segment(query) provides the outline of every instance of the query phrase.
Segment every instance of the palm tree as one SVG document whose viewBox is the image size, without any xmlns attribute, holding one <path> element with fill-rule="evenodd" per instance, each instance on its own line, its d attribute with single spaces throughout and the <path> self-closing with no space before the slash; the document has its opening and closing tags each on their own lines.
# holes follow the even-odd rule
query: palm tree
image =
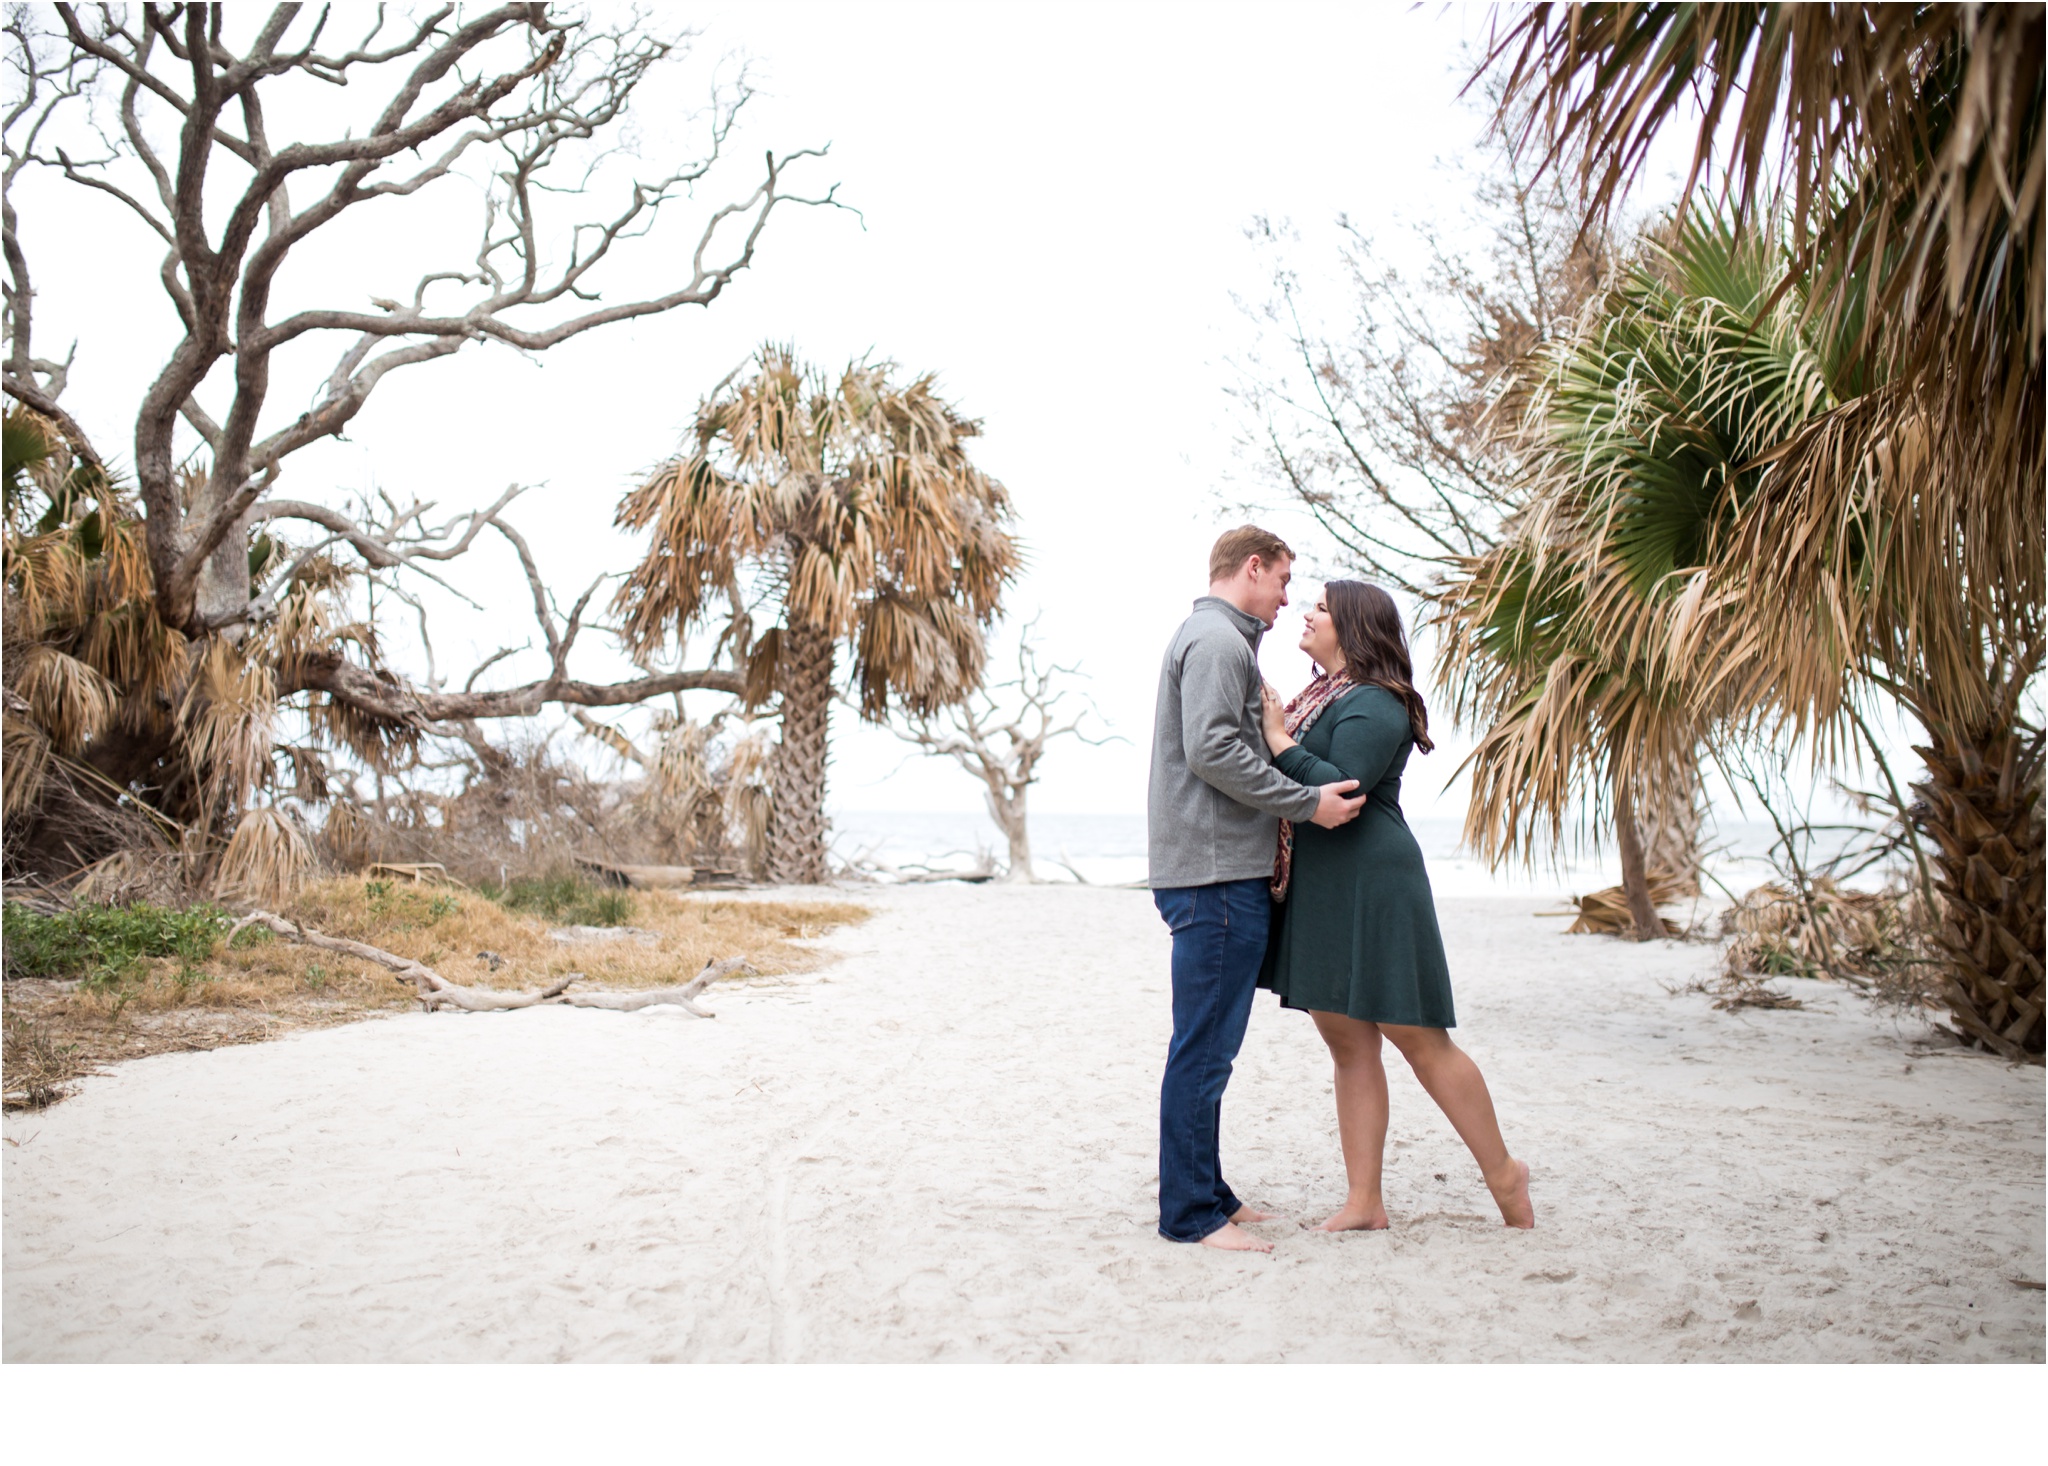
<svg viewBox="0 0 2048 1466">
<path fill-rule="evenodd" d="M 222 886 L 240 883 L 256 843 L 285 841 L 294 865 L 303 865 L 303 841 L 272 811 L 247 809 L 250 796 L 270 778 L 278 669 L 365 635 L 363 628 L 340 626 L 325 585 L 296 579 L 272 623 L 237 642 L 215 637 L 193 643 L 159 619 L 141 514 L 123 485 L 73 447 L 56 422 L 19 407 L 4 419 L 4 619 L 4 814 L 7 872 L 49 878 L 111 856 L 179 846 L 190 879 L 211 875 Z"/>
<path fill-rule="evenodd" d="M 1787 278 L 1825 333 L 1853 343 L 1833 399 L 1755 454 L 1756 485 L 1730 526 L 1725 563 L 1741 572 L 1745 675 L 1712 686 L 1733 710 L 1827 726 L 1865 677 L 1915 710 L 1930 734 L 1916 817 L 1938 850 L 1950 1007 L 1963 1034 L 1996 1052 L 2039 1059 L 2043 1049 L 2042 735 L 2019 718 L 2020 701 L 2042 665 L 2044 548 L 2042 231 L 2044 15 L 2039 7 L 1975 5 L 1540 5 L 1525 10 L 1489 57 L 1506 72 L 1506 103 L 1555 139 L 1553 157 L 1573 157 L 1599 204 L 1620 196 L 1671 117 L 1699 102 L 1695 176 L 1723 138 L 1734 218 L 1749 227 L 1787 201 Z M 1713 618 L 1695 619 L 1672 646 L 1673 656 L 1708 664 Z"/>
<path fill-rule="evenodd" d="M 1611 813 L 1638 938 L 1662 932 L 1652 901 L 1652 864 L 1638 831 L 1637 807 L 1696 768 L 1699 757 L 1749 706 L 1736 690 L 1759 671 L 1744 629 L 1751 612 L 1731 553 L 1734 528 L 1759 487 L 1758 455 L 1837 401 L 1848 345 L 1821 332 L 1796 297 L 1773 301 L 1783 259 L 1770 235 L 1738 236 L 1730 221 L 1706 212 L 1648 241 L 1575 338 L 1550 351 L 1520 438 L 1521 502 L 1498 546 L 1461 564 L 1440 604 L 1446 651 L 1441 673 L 1458 715 L 1488 728 L 1470 760 L 1475 780 L 1466 838 L 1491 860 L 1562 843 L 1568 810 Z M 1709 654 L 1673 656 L 1677 644 Z"/>
<path fill-rule="evenodd" d="M 757 704 L 779 691 L 783 734 L 774 770 L 767 874 L 779 882 L 815 882 L 824 879 L 827 722 L 838 649 L 848 646 L 861 716 L 881 722 L 893 705 L 922 716 L 959 701 L 981 683 L 985 630 L 999 613 L 1001 594 L 1022 566 L 1007 492 L 971 462 L 966 445 L 980 427 L 938 396 L 930 373 L 899 386 L 892 363 L 853 362 L 835 381 L 798 361 L 791 347 L 769 345 L 758 353 L 747 376 L 730 378 L 700 404 L 688 452 L 661 464 L 618 508 L 619 526 L 653 530 L 651 546 L 615 599 L 631 647 L 650 651 L 703 621 L 716 600 L 734 612 L 728 631 L 747 651 L 749 699 Z M 755 640 L 746 619 L 742 574 L 758 573 L 780 605 L 781 623 Z"/>
</svg>

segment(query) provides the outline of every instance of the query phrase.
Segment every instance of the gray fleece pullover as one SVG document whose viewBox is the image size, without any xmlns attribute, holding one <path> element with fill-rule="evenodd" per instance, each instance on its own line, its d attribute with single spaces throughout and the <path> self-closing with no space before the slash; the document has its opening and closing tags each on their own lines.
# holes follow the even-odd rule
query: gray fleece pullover
<svg viewBox="0 0 2048 1466">
<path fill-rule="evenodd" d="M 1149 883 L 1152 888 L 1182 887 L 1269 876 L 1275 861 L 1278 819 L 1308 820 L 1318 807 L 1319 790 L 1295 782 L 1274 768 L 1260 730 L 1261 681 L 1256 656 L 1265 623 L 1216 596 L 1199 597 L 1166 651 L 1158 688 L 1148 796 Z"/>
</svg>

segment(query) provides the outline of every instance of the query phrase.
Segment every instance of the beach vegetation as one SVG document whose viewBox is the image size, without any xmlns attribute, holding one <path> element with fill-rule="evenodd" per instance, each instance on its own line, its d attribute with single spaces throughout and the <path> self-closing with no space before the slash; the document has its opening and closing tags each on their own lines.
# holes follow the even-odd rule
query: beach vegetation
<svg viewBox="0 0 2048 1466">
<path fill-rule="evenodd" d="M 93 989 L 115 989 L 142 972 L 149 959 L 173 959 L 181 970 L 192 969 L 215 955 L 233 919 L 218 906 L 202 905 L 182 910 L 147 904 L 124 906 L 83 905 L 53 912 L 38 911 L 23 902 L 8 901 L 3 908 L 5 980 L 24 978 L 78 981 Z"/>
<path fill-rule="evenodd" d="M 1768 229 L 1741 231 L 1704 203 L 1645 239 L 1574 331 L 1540 357 L 1520 425 L 1518 496 L 1498 542 L 1445 574 L 1435 610 L 1444 653 L 1438 671 L 1459 720 L 1484 730 L 1474 753 L 1465 838 L 1486 859 L 1531 858 L 1572 838 L 1572 820 L 1618 830 L 1624 891 L 1639 937 L 1658 933 L 1651 861 L 1634 832 L 1643 791 L 1683 778 L 1722 745 L 1776 732 L 1739 690 L 1763 675 L 1747 636 L 1747 603 L 1729 588 L 1734 525 L 1758 494 L 1762 455 L 1838 403 L 1853 365 L 1853 323 L 1830 333 L 1796 290 L 1779 294 L 1785 255 Z"/>
<path fill-rule="evenodd" d="M 377 964 L 280 939 L 262 927 L 246 927 L 227 940 L 235 919 L 221 907 L 79 907 L 42 912 L 11 900 L 5 904 L 5 1051 L 0 1067 L 7 1106 L 47 1103 L 72 1080 L 106 1063 L 156 1053 L 217 1047 L 413 1009 L 419 1003 L 413 986 Z M 745 957 L 753 983 L 782 984 L 831 960 L 806 943 L 870 915 L 867 907 L 840 901 L 748 901 L 696 893 L 640 892 L 631 915 L 648 938 L 564 944 L 547 935 L 560 919 L 508 906 L 472 890 L 345 877 L 308 880 L 281 910 L 290 921 L 434 965 L 452 979 L 483 989 L 529 990 L 576 970 L 590 989 L 638 990 L 669 987 L 717 960 Z"/>
<path fill-rule="evenodd" d="M 619 166 L 619 141 L 692 41 L 657 18 L 507 6 L 468 20 L 443 10 L 393 32 L 380 11 L 352 47 L 288 7 L 269 18 L 199 8 L 154 28 L 105 10 L 15 6 L 0 27 L 16 89 L 4 116 L 0 195 L 8 245 L 5 376 L 4 857 L 7 878 L 65 885 L 98 865 L 101 886 L 278 903 L 306 883 L 330 844 L 396 845 L 439 823 L 451 784 L 518 784 L 517 760 L 485 728 L 564 705 L 630 707 L 691 688 L 737 696 L 744 678 L 733 666 L 643 666 L 621 683 L 575 676 L 593 585 L 565 614 L 509 508 L 523 487 L 453 515 L 387 494 L 309 502 L 275 492 L 301 453 L 345 436 L 391 377 L 494 341 L 531 355 L 615 326 L 709 306 L 748 270 L 773 216 L 834 204 L 830 191 L 797 188 L 821 150 L 724 157 L 727 134 L 752 93 L 744 77 L 714 82 L 691 157 Z M 177 340 L 155 364 L 125 426 L 90 430 L 64 403 L 78 360 L 39 354 L 33 277 L 39 234 L 66 211 L 17 212 L 22 186 L 39 176 L 127 211 L 136 248 L 96 235 L 95 268 L 163 286 Z M 485 657 L 470 676 L 410 675 L 386 661 L 383 615 L 426 616 L 417 588 L 457 558 L 500 545 L 531 590 L 536 639 Z M 361 220 L 362 204 L 429 222 L 465 196 L 477 209 L 457 246 L 473 270 L 451 273 L 427 257 L 401 303 L 295 268 Z M 652 247 L 691 263 L 644 299 L 612 288 L 619 255 Z M 315 401 L 272 395 L 320 357 Z M 560 850 L 529 856 L 510 840 L 491 864 L 542 867 Z M 279 275 L 309 287 L 275 316 Z M 118 472 L 94 437 L 135 445 Z"/>
<path fill-rule="evenodd" d="M 1303 318 L 1310 303 L 1282 229 L 1263 219 L 1252 230 L 1256 243 L 1277 253 L 1271 295 L 1253 311 L 1265 336 L 1279 346 L 1240 364 L 1241 444 L 1274 500 L 1311 516 L 1347 568 L 1405 595 L 1424 629 L 1453 610 L 1463 567 L 1494 552 L 1514 531 L 1531 444 L 1520 429 L 1550 353 L 1579 332 L 1584 314 L 1602 298 L 1631 249 L 1629 229 L 1590 210 L 1582 194 L 1502 117 L 1493 116 L 1471 168 L 1472 202 L 1464 220 L 1419 219 L 1410 231 L 1426 262 L 1420 270 L 1403 266 L 1386 244 L 1349 219 L 1340 220 L 1340 262 L 1351 319 L 1334 332 Z M 1604 800 L 1576 834 L 1592 847 L 1619 846 L 1626 878 L 1613 903 L 1627 918 L 1651 885 L 1684 896 L 1698 895 L 1703 803 L 1699 758 L 1680 755 L 1637 770 L 1621 801 Z M 1587 929 L 1609 930 L 1608 893 L 1597 893 Z M 1498 81 L 1481 82 L 1496 105 L 1501 99 Z"/>
<path fill-rule="evenodd" d="M 514 880 L 502 887 L 483 886 L 479 892 L 510 910 L 531 913 L 560 923 L 596 926 L 622 926 L 632 921 L 637 906 L 631 891 L 600 886 L 572 872 L 556 872 L 541 877 Z M 443 896 L 434 899 L 453 903 L 453 898 Z"/>
<path fill-rule="evenodd" d="M 857 359 L 835 375 L 803 363 L 790 346 L 770 344 L 699 404 L 684 450 L 659 466 L 621 502 L 619 526 L 651 534 L 648 553 L 630 572 L 613 601 L 630 647 L 643 656 L 666 651 L 723 606 L 723 635 L 745 658 L 745 701 L 756 708 L 779 696 L 780 735 L 772 765 L 765 874 L 776 883 L 815 883 L 826 877 L 824 798 L 830 709 L 843 648 L 846 680 L 859 717 L 880 724 L 895 710 L 926 717 L 966 697 L 982 680 L 986 631 L 1001 611 L 1001 595 L 1023 566 L 1007 490 L 973 463 L 968 447 L 981 426 L 940 395 L 931 372 L 904 380 L 893 363 Z M 759 586 L 775 609 L 776 625 L 754 634 L 747 586 Z"/>
<path fill-rule="evenodd" d="M 1699 403 L 1718 410 L 1738 382 L 1772 382 L 1766 353 L 1788 300 L 1801 303 L 1789 325 L 1820 344 L 1776 379 L 1783 424 L 1714 482 L 1697 549 L 1677 539 L 1661 582 L 1617 581 L 1617 642 L 1647 668 L 1670 667 L 1692 715 L 1807 738 L 1823 762 L 1855 743 L 1861 700 L 1880 694 L 1913 713 L 1926 732 L 1910 816 L 1929 847 L 1944 998 L 1956 1029 L 1973 1045 L 2038 1063 L 2048 1036 L 2043 976 L 2043 732 L 2026 714 L 2044 658 L 2043 312 L 2044 16 L 2037 6 L 1654 7 L 1533 5 L 1504 27 L 1489 58 L 1511 115 L 1578 176 L 1597 215 L 1626 193 L 1663 127 L 1696 125 L 1693 177 L 1717 163 L 1734 233 L 1747 241 L 1778 237 L 1778 286 L 1748 307 L 1752 331 L 1698 362 L 1720 380 Z M 1620 520 L 1601 525 L 1604 543 L 1619 546 L 1632 527 Z M 1533 628 L 1551 609 L 1539 597 L 1514 622 Z M 1695 291 L 1741 313 L 1741 291 Z M 1661 548 L 1638 540 L 1638 563 L 1653 563 Z"/>
<path fill-rule="evenodd" d="M 651 861 L 685 863 L 704 884 L 726 884 L 756 878 L 765 870 L 776 746 L 772 717 L 758 717 L 734 704 L 722 707 L 703 720 L 693 719 L 677 697 L 673 707 L 656 711 L 645 734 L 636 738 L 615 723 L 602 721 L 578 709 L 572 715 L 585 734 L 617 756 L 627 777 L 614 787 L 617 797 L 586 816 L 571 843 L 580 848 L 594 845 L 621 860 L 638 851 Z M 539 848 L 530 836 L 525 843 L 530 864 Z M 549 809 L 534 811 L 545 821 Z"/>
</svg>

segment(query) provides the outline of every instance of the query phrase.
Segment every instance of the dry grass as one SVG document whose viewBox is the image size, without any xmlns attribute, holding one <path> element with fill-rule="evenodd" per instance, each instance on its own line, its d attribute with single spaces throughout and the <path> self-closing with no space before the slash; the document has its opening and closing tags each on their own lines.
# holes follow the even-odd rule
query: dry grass
<svg viewBox="0 0 2048 1466">
<path fill-rule="evenodd" d="M 451 981 L 474 986 L 526 990 L 561 972 L 582 971 L 584 989 L 657 987 L 685 981 L 711 960 L 744 954 L 757 975 L 771 978 L 815 968 L 829 959 L 798 943 L 868 917 L 869 908 L 845 902 L 738 901 L 687 894 L 633 892 L 632 927 L 654 934 L 651 942 L 629 936 L 568 946 L 547 937 L 549 922 L 508 910 L 464 890 L 347 877 L 309 884 L 285 906 L 285 914 L 317 930 L 362 941 L 430 965 Z M 408 1009 L 415 1003 L 411 987 L 386 970 L 250 930 L 200 962 L 149 958 L 121 982 L 18 978 L 5 983 L 4 1091 L 8 1108 L 46 1105 L 61 1096 L 65 1083 L 108 1062 L 179 1050 L 206 1049 Z"/>
</svg>

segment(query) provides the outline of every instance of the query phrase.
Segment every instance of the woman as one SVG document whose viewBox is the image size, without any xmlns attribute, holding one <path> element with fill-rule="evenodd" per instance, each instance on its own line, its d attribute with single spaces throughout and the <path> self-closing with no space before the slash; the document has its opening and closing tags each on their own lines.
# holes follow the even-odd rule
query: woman
<svg viewBox="0 0 2048 1466">
<path fill-rule="evenodd" d="M 1307 616 L 1300 645 L 1322 669 L 1306 689 L 1284 708 L 1269 684 L 1264 693 L 1263 732 L 1280 771 L 1307 785 L 1354 778 L 1370 798 L 1357 819 L 1334 830 L 1282 823 L 1273 884 L 1276 906 L 1261 984 L 1277 993 L 1284 1006 L 1307 1010 L 1334 1058 L 1337 1112 L 1349 1190 L 1343 1207 L 1321 1225 L 1326 1232 L 1387 1227 L 1381 1187 L 1389 1101 L 1380 1040 L 1390 1040 L 1469 1147 L 1508 1226 L 1534 1227 L 1527 1166 L 1508 1153 L 1480 1070 L 1446 1033 L 1456 1022 L 1447 967 L 1422 854 L 1399 809 L 1400 780 L 1411 746 L 1431 751 L 1425 706 L 1414 687 L 1410 658 L 1395 605 L 1385 590 L 1358 581 L 1332 581 Z"/>
</svg>

